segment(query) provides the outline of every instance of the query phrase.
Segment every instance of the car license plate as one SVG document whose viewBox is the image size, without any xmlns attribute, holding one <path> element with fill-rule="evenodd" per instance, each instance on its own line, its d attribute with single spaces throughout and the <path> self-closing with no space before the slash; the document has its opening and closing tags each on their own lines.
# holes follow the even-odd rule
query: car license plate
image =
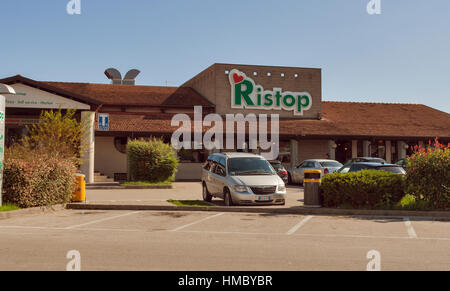
<svg viewBox="0 0 450 291">
<path fill-rule="evenodd" d="M 270 201 L 271 199 L 271 197 L 269 196 L 258 196 L 258 201 Z"/>
</svg>

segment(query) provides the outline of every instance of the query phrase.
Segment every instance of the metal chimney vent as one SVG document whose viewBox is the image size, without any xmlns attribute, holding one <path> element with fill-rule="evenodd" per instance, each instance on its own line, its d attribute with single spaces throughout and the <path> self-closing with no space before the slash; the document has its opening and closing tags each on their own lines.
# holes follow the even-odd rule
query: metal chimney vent
<svg viewBox="0 0 450 291">
<path fill-rule="evenodd" d="M 128 71 L 123 79 L 122 78 L 121 74 L 117 69 L 113 68 L 110 68 L 105 70 L 105 72 L 104 72 L 108 79 L 112 80 L 112 84 L 133 85 L 135 85 L 135 79 L 140 72 L 139 70 L 135 69 L 133 69 Z"/>
</svg>

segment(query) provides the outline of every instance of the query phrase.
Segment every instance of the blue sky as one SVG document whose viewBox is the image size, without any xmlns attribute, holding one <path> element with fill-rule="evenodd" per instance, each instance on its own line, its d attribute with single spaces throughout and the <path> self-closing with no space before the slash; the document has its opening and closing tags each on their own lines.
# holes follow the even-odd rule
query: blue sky
<svg viewBox="0 0 450 291">
<path fill-rule="evenodd" d="M 18 74 L 37 80 L 104 83 L 108 82 L 103 73 L 107 67 L 116 67 L 124 74 L 128 69 L 136 68 L 142 71 L 137 80 L 138 85 L 179 85 L 215 62 L 322 68 L 323 100 L 379 102 L 421 103 L 450 113 L 450 0 L 381 0 L 382 15 L 369 15 L 366 11 L 367 0 L 226 0 L 81 0 L 81 15 L 67 15 L 66 8 L 67 0 L 1 0 L 0 30 L 2 39 L 0 49 L 0 78 Z"/>
</svg>

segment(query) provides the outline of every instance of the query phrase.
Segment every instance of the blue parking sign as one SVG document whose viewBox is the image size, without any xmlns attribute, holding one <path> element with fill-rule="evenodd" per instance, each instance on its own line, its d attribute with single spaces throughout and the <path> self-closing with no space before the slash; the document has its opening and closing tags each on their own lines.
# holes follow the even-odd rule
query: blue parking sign
<svg viewBox="0 0 450 291">
<path fill-rule="evenodd" d="M 105 113 L 99 113 L 98 116 L 98 130 L 103 131 L 109 131 L 109 114 Z"/>
</svg>

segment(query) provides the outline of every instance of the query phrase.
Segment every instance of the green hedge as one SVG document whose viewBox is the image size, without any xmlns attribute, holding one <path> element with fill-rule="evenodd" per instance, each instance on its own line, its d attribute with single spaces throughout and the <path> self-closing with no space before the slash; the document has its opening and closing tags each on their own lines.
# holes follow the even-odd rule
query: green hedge
<svg viewBox="0 0 450 291">
<path fill-rule="evenodd" d="M 415 148 L 415 153 L 407 159 L 407 193 L 413 195 L 418 201 L 422 200 L 427 203 L 434 209 L 446 209 L 450 208 L 450 146 L 442 145 L 436 139 L 434 144 L 429 143 L 429 147 L 427 149 L 418 147 Z"/>
<path fill-rule="evenodd" d="M 77 170 L 73 160 L 60 158 L 53 155 L 35 150 L 28 150 L 18 147 L 6 150 L 5 155 L 3 179 L 3 202 L 14 204 L 22 208 L 45 206 L 69 202 L 76 187 L 75 174 Z"/>
<path fill-rule="evenodd" d="M 129 141 L 127 145 L 127 153 L 129 165 L 130 181 L 138 181 L 161 182 L 173 180 L 178 166 L 178 161 L 176 151 L 168 144 L 159 139 L 153 138 L 148 140 L 142 139 Z"/>
<path fill-rule="evenodd" d="M 384 171 L 376 170 L 363 170 L 363 171 L 348 173 L 334 173 L 325 175 L 322 181 L 321 188 L 324 206 L 329 207 L 342 207 L 365 208 L 384 208 L 393 206 L 400 201 L 404 194 L 405 180 L 404 176 Z"/>
</svg>

